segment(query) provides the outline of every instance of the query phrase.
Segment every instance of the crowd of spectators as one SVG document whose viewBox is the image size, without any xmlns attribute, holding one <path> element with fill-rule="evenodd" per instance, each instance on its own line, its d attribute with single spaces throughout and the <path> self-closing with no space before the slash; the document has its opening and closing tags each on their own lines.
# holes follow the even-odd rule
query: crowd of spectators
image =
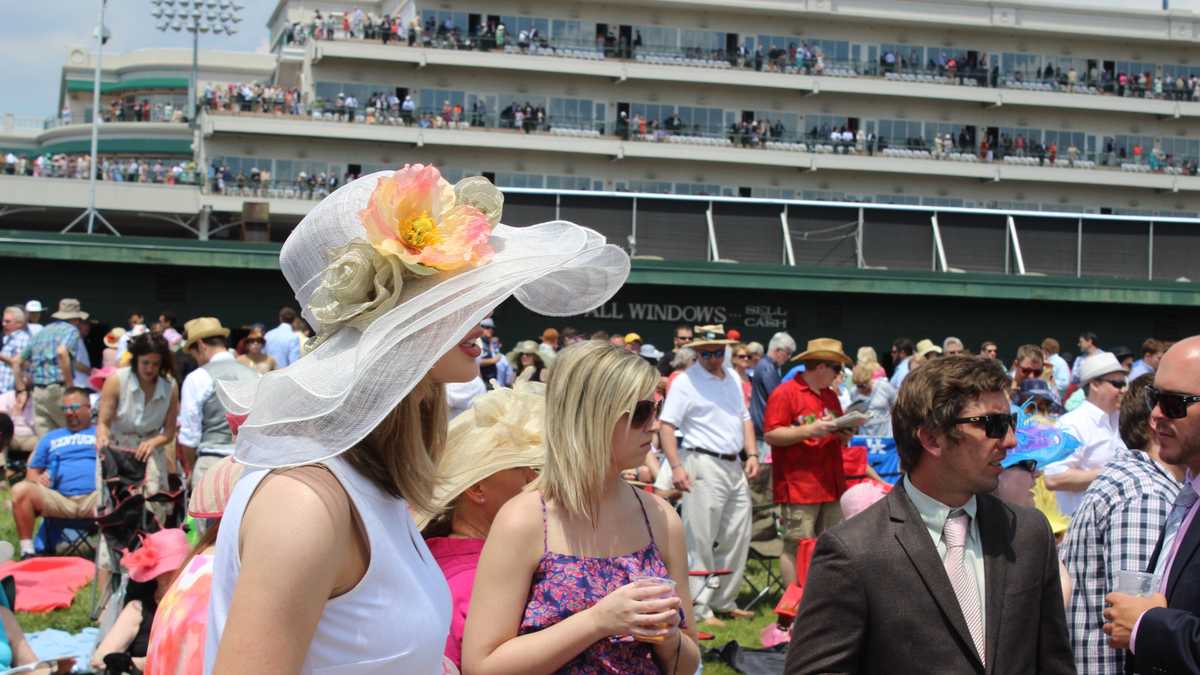
<svg viewBox="0 0 1200 675">
<path fill-rule="evenodd" d="M 97 179 L 116 182 L 175 184 L 196 184 L 196 168 L 193 160 L 174 157 L 133 157 L 118 155 L 100 155 L 98 159 Z M 90 154 L 46 154 L 29 157 L 8 152 L 4 158 L 4 174 L 9 175 L 36 177 L 79 179 L 89 178 Z"/>
<path fill-rule="evenodd" d="M 300 89 L 281 87 L 256 82 L 244 83 L 207 84 L 200 96 L 199 104 L 205 111 L 236 113 L 255 113 L 285 115 L 300 115 L 304 114 Z"/>
<path fill-rule="evenodd" d="M 927 76 L 926 81 L 988 87 L 1037 88 L 1054 91 L 1200 102 L 1200 78 L 1195 75 L 1158 75 L 1153 71 L 1127 72 L 1096 65 L 1082 71 L 1071 65 L 1001 68 L 998 54 L 966 49 L 957 52 L 941 49 L 923 59 L 921 50 L 913 47 L 907 51 L 882 45 L 877 60 L 834 62 L 815 41 L 797 40 L 788 43 L 750 46 L 744 39 L 735 49 L 687 47 L 671 48 L 645 45 L 638 29 L 628 36 L 608 32 L 596 35 L 592 44 L 580 44 L 576 41 L 552 40 L 533 27 L 513 35 L 502 22 L 489 21 L 474 29 L 457 25 L 450 17 L 442 21 L 416 18 L 407 23 L 389 15 L 377 16 L 357 9 L 342 13 L 316 11 L 309 23 L 294 22 L 284 37 L 287 44 L 303 44 L 311 40 L 365 40 L 433 48 L 493 50 L 497 49 L 527 53 L 580 55 L 580 47 L 601 58 L 640 59 L 668 52 L 686 65 L 719 65 L 759 71 L 816 75 L 864 76 L 896 78 L 902 74 Z"/>
</svg>

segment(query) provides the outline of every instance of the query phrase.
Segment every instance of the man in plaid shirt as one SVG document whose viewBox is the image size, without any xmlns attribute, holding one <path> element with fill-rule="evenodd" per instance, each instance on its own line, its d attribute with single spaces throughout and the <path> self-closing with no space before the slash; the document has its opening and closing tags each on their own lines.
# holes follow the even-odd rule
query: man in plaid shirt
<svg viewBox="0 0 1200 675">
<path fill-rule="evenodd" d="M 15 389 L 15 375 L 12 367 L 30 340 L 30 335 L 25 328 L 25 314 L 21 307 L 11 306 L 3 309 L 3 335 L 0 347 L 0 394 Z"/>
<path fill-rule="evenodd" d="M 1061 551 L 1064 563 L 1074 584 L 1068 608 L 1068 626 L 1078 672 L 1101 675 L 1124 675 L 1125 652 L 1108 648 L 1106 635 L 1102 632 L 1105 595 L 1115 589 L 1115 575 L 1120 570 L 1145 571 L 1179 489 L 1185 467 L 1168 466 L 1159 460 L 1157 444 L 1149 428 L 1149 412 L 1144 397 L 1146 387 L 1153 383 L 1153 375 L 1146 375 L 1132 382 L 1122 398 L 1120 413 L 1120 434 L 1126 446 L 1145 450 L 1118 449 L 1113 459 L 1088 488 L 1072 520 Z"/>
</svg>

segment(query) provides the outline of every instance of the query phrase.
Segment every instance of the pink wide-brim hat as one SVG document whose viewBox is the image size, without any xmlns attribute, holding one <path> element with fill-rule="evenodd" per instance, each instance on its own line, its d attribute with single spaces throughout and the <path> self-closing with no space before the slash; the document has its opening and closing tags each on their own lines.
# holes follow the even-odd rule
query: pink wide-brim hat
<svg viewBox="0 0 1200 675">
<path fill-rule="evenodd" d="M 117 369 L 111 366 L 98 369 L 93 368 L 90 373 L 88 382 L 90 387 L 97 392 L 101 391 L 107 379 L 113 375 Z"/>
<path fill-rule="evenodd" d="M 127 569 L 132 580 L 139 583 L 151 581 L 161 575 L 179 569 L 190 553 L 190 546 L 183 530 L 178 528 L 160 530 L 143 537 L 140 547 L 133 551 L 125 551 L 121 559 L 121 565 Z"/>
</svg>

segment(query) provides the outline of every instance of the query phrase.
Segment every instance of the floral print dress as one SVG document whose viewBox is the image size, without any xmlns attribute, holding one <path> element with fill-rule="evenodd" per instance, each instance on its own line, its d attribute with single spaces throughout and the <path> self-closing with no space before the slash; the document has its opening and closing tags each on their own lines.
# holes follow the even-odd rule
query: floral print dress
<svg viewBox="0 0 1200 675">
<path fill-rule="evenodd" d="M 536 569 L 519 633 L 528 634 L 551 626 L 578 612 L 588 609 L 610 593 L 632 582 L 634 577 L 649 576 L 670 578 L 670 574 L 657 546 L 642 501 L 638 499 L 651 542 L 643 548 L 631 553 L 608 558 L 581 557 L 550 552 L 546 543 L 546 506 L 543 498 L 544 553 Z M 637 674 L 656 675 L 660 672 L 653 658 L 653 646 L 642 642 L 608 638 L 597 642 L 557 671 L 561 674 L 576 675 L 611 674 Z"/>
</svg>

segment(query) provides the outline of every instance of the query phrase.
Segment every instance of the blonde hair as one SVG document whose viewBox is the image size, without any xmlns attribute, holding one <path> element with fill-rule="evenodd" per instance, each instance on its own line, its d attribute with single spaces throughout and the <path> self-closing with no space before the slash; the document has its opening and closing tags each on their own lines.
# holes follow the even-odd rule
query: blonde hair
<svg viewBox="0 0 1200 675">
<path fill-rule="evenodd" d="M 445 448 L 447 432 L 447 405 L 444 385 L 434 383 L 427 375 L 363 440 L 345 452 L 344 456 L 351 466 L 391 496 L 406 499 L 415 511 L 434 512 L 434 488 L 437 482 L 437 464 Z"/>
<path fill-rule="evenodd" d="M 612 465 L 612 438 L 615 425 L 622 416 L 632 412 L 637 402 L 652 397 L 659 380 L 657 370 L 638 355 L 602 342 L 587 341 L 572 346 L 560 352 L 546 392 L 546 462 L 536 486 L 547 500 L 553 501 L 571 514 L 583 516 L 596 522 L 600 492 Z"/>
<path fill-rule="evenodd" d="M 864 386 L 870 383 L 874 378 L 876 364 L 871 362 L 865 362 L 861 361 L 853 368 L 852 375 L 852 383 L 857 386 Z"/>
<path fill-rule="evenodd" d="M 862 364 L 866 363 L 873 364 L 878 363 L 878 359 L 877 354 L 873 347 L 869 346 L 862 346 L 857 351 L 857 363 Z"/>
</svg>

